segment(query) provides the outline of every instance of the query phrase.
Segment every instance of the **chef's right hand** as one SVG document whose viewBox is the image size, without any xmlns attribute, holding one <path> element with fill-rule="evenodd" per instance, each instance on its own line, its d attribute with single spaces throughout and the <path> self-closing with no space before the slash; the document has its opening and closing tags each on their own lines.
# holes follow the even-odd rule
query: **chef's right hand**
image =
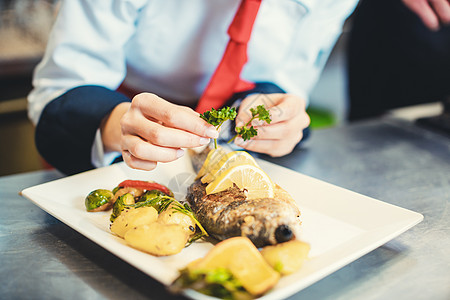
<svg viewBox="0 0 450 300">
<path fill-rule="evenodd" d="M 175 160 L 184 154 L 183 148 L 198 147 L 209 143 L 210 138 L 218 138 L 218 131 L 212 126 L 199 117 L 198 113 L 188 107 L 173 104 L 153 94 L 147 93 L 142 93 L 135 96 L 131 103 L 121 103 L 111 113 L 102 126 L 102 139 L 106 150 L 113 151 L 121 151 L 124 160 L 128 166 L 135 169 L 150 170 L 154 169 L 158 162 L 169 162 Z"/>
</svg>

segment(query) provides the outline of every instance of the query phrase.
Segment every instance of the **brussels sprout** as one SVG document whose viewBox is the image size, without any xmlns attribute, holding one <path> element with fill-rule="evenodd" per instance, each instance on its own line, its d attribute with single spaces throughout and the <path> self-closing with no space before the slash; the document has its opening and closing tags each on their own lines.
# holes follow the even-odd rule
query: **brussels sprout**
<svg viewBox="0 0 450 300">
<path fill-rule="evenodd" d="M 147 191 L 141 196 L 139 201 L 144 201 L 158 197 L 167 195 L 165 193 L 159 190 L 150 190 L 148 191 Z"/>
<path fill-rule="evenodd" d="M 133 203 L 134 205 L 135 201 L 134 197 L 130 192 L 119 197 L 116 202 L 115 202 L 113 207 L 113 211 L 111 215 L 110 220 L 112 222 L 117 218 L 124 209 L 129 208 L 133 208 Z"/>
<path fill-rule="evenodd" d="M 123 187 L 117 186 L 112 190 L 113 194 L 117 194 L 115 193 Z"/>
<path fill-rule="evenodd" d="M 111 200 L 112 200 L 114 195 L 111 191 L 104 189 L 97 189 L 88 194 L 88 195 L 85 199 L 85 206 L 87 210 L 87 211 L 91 212 L 102 211 L 110 209 L 112 205 Z"/>
<path fill-rule="evenodd" d="M 113 189 L 117 191 L 115 192 L 114 193 L 114 197 L 112 202 L 115 203 L 119 197 L 123 196 L 123 195 L 128 193 L 132 194 L 135 198 L 139 197 L 145 192 L 141 189 L 138 189 L 130 187 L 123 187 L 125 188 Z"/>
<path fill-rule="evenodd" d="M 141 196 L 140 196 L 136 204 L 136 208 L 149 206 L 154 207 L 159 213 L 164 201 L 168 201 L 161 197 L 166 195 L 162 191 L 156 190 L 149 190 L 151 191 L 147 191 Z"/>
</svg>

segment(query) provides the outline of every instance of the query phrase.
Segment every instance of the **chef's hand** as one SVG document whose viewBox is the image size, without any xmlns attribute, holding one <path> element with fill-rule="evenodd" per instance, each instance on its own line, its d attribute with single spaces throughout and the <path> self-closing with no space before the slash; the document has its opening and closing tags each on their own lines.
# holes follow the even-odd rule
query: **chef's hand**
<svg viewBox="0 0 450 300">
<path fill-rule="evenodd" d="M 274 157 L 288 155 L 302 138 L 304 129 L 310 124 L 310 119 L 305 110 L 305 101 L 300 97 L 290 94 L 268 94 L 264 95 L 258 94 L 247 96 L 241 103 L 236 120 L 236 126 L 240 127 L 247 123 L 251 118 L 250 108 L 255 108 L 259 105 L 263 104 L 269 111 L 272 120 L 270 124 L 257 120 L 253 120 L 253 124 L 259 133 L 250 140 L 246 141 L 239 137 L 235 139 L 235 144 L 248 150 L 267 154 Z"/>
<path fill-rule="evenodd" d="M 173 104 L 153 94 L 147 93 L 142 93 L 135 96 L 131 103 L 120 103 L 106 119 L 101 127 L 102 140 L 106 150 L 113 151 L 120 151 L 126 164 L 134 169 L 150 170 L 154 169 L 158 162 L 170 162 L 182 156 L 185 152 L 180 148 L 188 148 L 197 147 L 209 143 L 210 138 L 217 138 L 218 134 L 217 130 L 200 118 L 198 113 L 187 107 Z"/>
<path fill-rule="evenodd" d="M 439 30 L 440 24 L 449 25 L 450 23 L 450 5 L 449 0 L 401 0 L 405 5 L 419 16 L 424 24 L 431 30 L 435 31 Z"/>
</svg>

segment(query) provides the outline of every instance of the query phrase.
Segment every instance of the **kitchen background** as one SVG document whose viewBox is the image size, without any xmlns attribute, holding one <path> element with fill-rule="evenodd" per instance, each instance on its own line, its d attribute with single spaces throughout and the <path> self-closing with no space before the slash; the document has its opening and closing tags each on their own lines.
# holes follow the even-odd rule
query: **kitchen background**
<svg viewBox="0 0 450 300">
<path fill-rule="evenodd" d="M 0 154 L 0 175 L 9 174 L 40 169 L 46 166 L 40 158 L 34 145 L 34 129 L 26 114 L 26 96 L 31 89 L 32 70 L 42 57 L 50 28 L 54 18 L 57 1 L 45 0 L 37 0 L 33 1 L 23 0 L 16 1 L 10 0 L 0 0 L 0 137 L 1 141 Z"/>
</svg>

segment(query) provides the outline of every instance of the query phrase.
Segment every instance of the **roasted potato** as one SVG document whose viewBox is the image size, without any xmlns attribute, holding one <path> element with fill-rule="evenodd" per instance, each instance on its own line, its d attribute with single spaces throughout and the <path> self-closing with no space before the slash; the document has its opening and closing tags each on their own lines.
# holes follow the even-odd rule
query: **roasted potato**
<svg viewBox="0 0 450 300">
<path fill-rule="evenodd" d="M 126 232 L 131 229 L 137 226 L 148 224 L 155 222 L 158 218 L 158 212 L 152 207 L 142 207 L 135 209 L 127 209 L 123 210 L 119 216 L 115 219 L 110 228 L 112 232 L 119 236 L 123 238 Z"/>
<path fill-rule="evenodd" d="M 296 271 L 300 268 L 307 257 L 310 250 L 310 245 L 304 242 L 296 240 L 286 242 L 275 245 L 265 247 L 260 251 L 265 260 L 277 271 L 284 275 L 290 274 Z"/>
<path fill-rule="evenodd" d="M 174 224 L 181 225 L 186 232 L 187 234 L 191 235 L 195 233 L 196 224 L 195 223 L 192 219 L 192 218 L 174 209 L 174 205 L 172 203 L 168 208 L 163 211 L 159 214 L 158 221 L 159 222 L 163 224 Z"/>
<path fill-rule="evenodd" d="M 125 234 L 124 239 L 133 247 L 139 250 L 147 252 L 153 255 L 160 256 L 172 255 L 180 252 L 184 248 L 189 237 L 189 234 L 183 229 L 181 225 L 171 224 L 163 224 L 159 222 L 154 222 L 150 224 L 138 226 L 129 230 Z"/>
<path fill-rule="evenodd" d="M 272 288 L 279 281 L 280 274 L 273 269 L 262 256 L 251 240 L 246 237 L 233 237 L 228 239 L 224 240 L 217 244 L 207 253 L 205 257 L 188 265 L 188 270 L 195 273 L 195 271 L 213 271 L 219 269 L 227 269 L 237 279 L 248 292 L 254 296 L 260 295 Z"/>
</svg>

